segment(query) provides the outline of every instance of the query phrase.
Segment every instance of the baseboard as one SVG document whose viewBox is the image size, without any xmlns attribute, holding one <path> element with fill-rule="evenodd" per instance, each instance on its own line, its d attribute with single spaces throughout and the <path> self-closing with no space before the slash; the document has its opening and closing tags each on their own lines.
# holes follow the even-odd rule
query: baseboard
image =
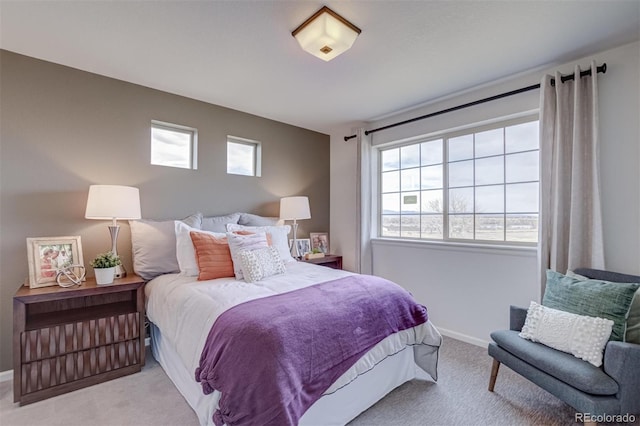
<svg viewBox="0 0 640 426">
<path fill-rule="evenodd" d="M 11 381 L 13 378 L 13 370 L 6 370 L 8 371 L 4 371 L 0 372 L 0 382 L 2 382 Z"/>
<path fill-rule="evenodd" d="M 482 347 L 487 347 L 489 342 L 457 332 L 437 327 L 438 331 L 443 335 L 449 337 L 477 346 Z"/>
</svg>

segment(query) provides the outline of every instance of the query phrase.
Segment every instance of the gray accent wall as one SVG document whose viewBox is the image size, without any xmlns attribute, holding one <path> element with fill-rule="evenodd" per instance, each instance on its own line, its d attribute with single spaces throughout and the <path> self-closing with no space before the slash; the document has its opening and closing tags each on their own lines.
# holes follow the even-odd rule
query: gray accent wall
<svg viewBox="0 0 640 426">
<path fill-rule="evenodd" d="M 81 236 L 85 263 L 90 273 L 89 260 L 98 253 L 110 250 L 109 221 L 84 220 L 87 193 L 90 184 L 111 184 L 135 186 L 140 189 L 142 217 L 155 219 L 180 218 L 199 211 L 208 216 L 241 211 L 270 216 L 279 216 L 279 198 L 292 195 L 309 195 L 312 219 L 299 221 L 298 237 L 307 237 L 309 232 L 329 232 L 330 145 L 329 136 L 276 121 L 24 56 L 0 49 L 0 372 L 12 369 L 12 296 L 28 275 L 26 237 Z M 150 131 L 151 119 L 198 128 L 198 170 L 189 170 L 150 165 Z M 260 141 L 262 145 L 262 176 L 258 178 L 226 174 L 226 135 Z M 130 231 L 125 220 L 121 225 L 118 250 L 128 271 L 132 271 Z M 215 70 L 211 70 L 211 84 L 228 84 L 216 81 Z"/>
</svg>

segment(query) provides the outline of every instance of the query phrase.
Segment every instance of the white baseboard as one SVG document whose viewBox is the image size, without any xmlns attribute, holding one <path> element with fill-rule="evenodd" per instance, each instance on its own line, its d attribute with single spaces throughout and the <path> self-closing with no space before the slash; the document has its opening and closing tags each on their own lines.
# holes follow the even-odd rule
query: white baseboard
<svg viewBox="0 0 640 426">
<path fill-rule="evenodd" d="M 2 382 L 11 381 L 13 378 L 13 370 L 6 370 L 8 371 L 4 371 L 0 372 L 0 383 Z M 146 338 L 145 339 L 145 346 L 150 346 L 150 338 L 148 337 Z"/>
<path fill-rule="evenodd" d="M 8 371 L 4 371 L 0 372 L 0 382 L 2 382 L 11 381 L 13 378 L 13 370 L 6 370 Z"/>
<path fill-rule="evenodd" d="M 481 347 L 487 347 L 490 342 L 486 341 L 460 333 L 453 331 L 437 327 L 438 331 L 443 335 L 449 337 L 471 344 Z"/>
</svg>

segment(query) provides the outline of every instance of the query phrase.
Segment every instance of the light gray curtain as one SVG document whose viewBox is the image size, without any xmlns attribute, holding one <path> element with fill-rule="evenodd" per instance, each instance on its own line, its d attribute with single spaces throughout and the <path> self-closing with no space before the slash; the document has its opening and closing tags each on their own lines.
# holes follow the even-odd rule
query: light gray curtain
<svg viewBox="0 0 640 426">
<path fill-rule="evenodd" d="M 357 208 L 356 212 L 357 236 L 356 251 L 358 272 L 364 274 L 373 274 L 373 257 L 371 243 L 372 232 L 373 228 L 372 217 L 372 202 L 375 189 L 372 164 L 373 149 L 371 143 L 371 136 L 366 136 L 363 128 L 356 129 L 358 149 L 357 176 L 357 193 L 356 200 Z"/>
<path fill-rule="evenodd" d="M 541 84 L 540 123 L 540 154 L 541 158 L 540 195 L 540 223 L 539 246 L 540 274 L 543 294 L 546 268 L 563 273 L 578 266 L 604 269 L 604 259 L 599 174 L 598 95 L 596 63 L 591 63 L 591 76 L 580 77 L 580 67 L 575 67 L 575 79 L 561 83 L 561 73 L 555 72 L 555 87 L 551 85 L 552 76 L 546 75 Z"/>
</svg>

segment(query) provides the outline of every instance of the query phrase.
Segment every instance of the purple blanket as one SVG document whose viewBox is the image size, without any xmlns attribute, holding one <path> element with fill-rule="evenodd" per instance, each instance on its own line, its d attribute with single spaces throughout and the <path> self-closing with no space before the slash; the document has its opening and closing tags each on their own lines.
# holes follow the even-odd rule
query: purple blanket
<svg viewBox="0 0 640 426">
<path fill-rule="evenodd" d="M 364 354 L 388 335 L 427 322 L 427 309 L 416 302 L 408 292 L 390 281 L 375 276 L 355 275 L 286 293 L 250 301 L 231 308 L 221 315 L 211 328 L 195 375 L 206 395 L 218 389 L 221 393 L 219 408 L 213 415 L 215 425 L 297 425 L 301 416 L 326 390 Z"/>
</svg>

